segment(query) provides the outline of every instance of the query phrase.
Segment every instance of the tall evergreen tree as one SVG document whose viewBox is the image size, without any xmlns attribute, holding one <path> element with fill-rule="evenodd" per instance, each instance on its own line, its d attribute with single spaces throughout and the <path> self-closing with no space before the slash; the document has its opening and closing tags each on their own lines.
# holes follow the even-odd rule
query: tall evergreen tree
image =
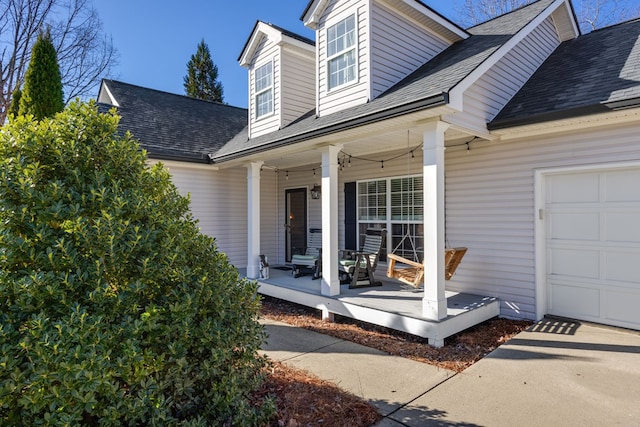
<svg viewBox="0 0 640 427">
<path fill-rule="evenodd" d="M 13 92 L 11 98 L 11 102 L 7 111 L 7 116 L 11 116 L 15 117 L 15 116 L 19 115 L 20 101 L 22 94 L 20 87 L 17 87 Z"/>
<path fill-rule="evenodd" d="M 36 42 L 33 47 L 31 59 L 26 73 L 24 86 L 20 100 L 19 113 L 23 115 L 31 114 L 38 120 L 46 117 L 50 117 L 64 109 L 63 92 L 60 69 L 58 64 L 56 51 L 51 38 L 49 30 L 40 33 Z"/>
<path fill-rule="evenodd" d="M 184 78 L 184 85 L 185 91 L 188 96 L 209 101 L 223 102 L 223 87 L 221 82 L 217 81 L 218 75 L 218 67 L 212 62 L 210 51 L 207 45 L 203 39 L 198 45 L 196 53 L 192 55 L 187 65 L 187 74 Z"/>
</svg>

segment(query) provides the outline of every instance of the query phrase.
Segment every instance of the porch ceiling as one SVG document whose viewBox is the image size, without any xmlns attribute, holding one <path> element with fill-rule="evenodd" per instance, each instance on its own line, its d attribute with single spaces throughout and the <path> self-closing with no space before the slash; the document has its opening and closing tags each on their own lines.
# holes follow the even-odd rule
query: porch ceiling
<svg viewBox="0 0 640 427">
<path fill-rule="evenodd" d="M 374 158 L 378 157 L 384 158 L 386 153 L 410 148 L 412 149 L 422 144 L 423 139 L 422 124 L 435 118 L 431 117 L 418 121 L 415 117 L 409 118 L 404 117 L 345 131 L 313 140 L 289 145 L 260 153 L 256 158 L 263 161 L 266 166 L 281 169 L 288 169 L 321 163 L 322 147 L 332 144 L 342 144 L 344 153 L 349 155 Z M 456 145 L 462 140 L 468 139 L 472 135 L 450 127 L 445 134 L 445 145 Z"/>
</svg>

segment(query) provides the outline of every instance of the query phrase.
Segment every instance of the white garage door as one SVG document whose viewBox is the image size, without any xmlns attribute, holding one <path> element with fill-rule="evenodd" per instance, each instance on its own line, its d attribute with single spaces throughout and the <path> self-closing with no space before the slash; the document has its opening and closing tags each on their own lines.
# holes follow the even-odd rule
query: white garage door
<svg viewBox="0 0 640 427">
<path fill-rule="evenodd" d="M 548 310 L 550 314 L 636 329 L 640 329 L 640 167 L 633 167 L 547 175 L 545 179 L 545 213 Z"/>
</svg>

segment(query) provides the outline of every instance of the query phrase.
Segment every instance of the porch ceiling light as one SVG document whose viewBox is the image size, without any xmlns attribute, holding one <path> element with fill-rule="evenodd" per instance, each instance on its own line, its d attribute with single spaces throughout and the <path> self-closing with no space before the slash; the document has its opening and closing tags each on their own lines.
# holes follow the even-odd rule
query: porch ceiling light
<svg viewBox="0 0 640 427">
<path fill-rule="evenodd" d="M 310 189 L 310 193 L 311 199 L 319 199 L 321 194 L 321 186 L 316 184 Z"/>
</svg>

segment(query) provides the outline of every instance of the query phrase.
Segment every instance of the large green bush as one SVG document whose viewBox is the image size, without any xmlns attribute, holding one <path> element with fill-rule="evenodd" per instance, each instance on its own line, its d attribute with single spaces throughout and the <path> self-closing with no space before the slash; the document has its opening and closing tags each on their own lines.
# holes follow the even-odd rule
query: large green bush
<svg viewBox="0 0 640 427">
<path fill-rule="evenodd" d="M 242 279 L 210 238 L 200 233 L 188 210 L 188 200 L 180 196 L 163 167 L 147 167 L 144 154 L 130 136 L 118 137 L 116 114 L 99 114 L 93 104 L 75 103 L 54 117 L 40 122 L 20 116 L 0 129 L 0 402 L 0 425 L 252 425 L 272 409 L 268 403 L 256 410 L 249 401 L 250 392 L 259 385 L 265 360 L 256 354 L 265 334 L 257 320 L 259 305 L 255 283 Z"/>
</svg>

